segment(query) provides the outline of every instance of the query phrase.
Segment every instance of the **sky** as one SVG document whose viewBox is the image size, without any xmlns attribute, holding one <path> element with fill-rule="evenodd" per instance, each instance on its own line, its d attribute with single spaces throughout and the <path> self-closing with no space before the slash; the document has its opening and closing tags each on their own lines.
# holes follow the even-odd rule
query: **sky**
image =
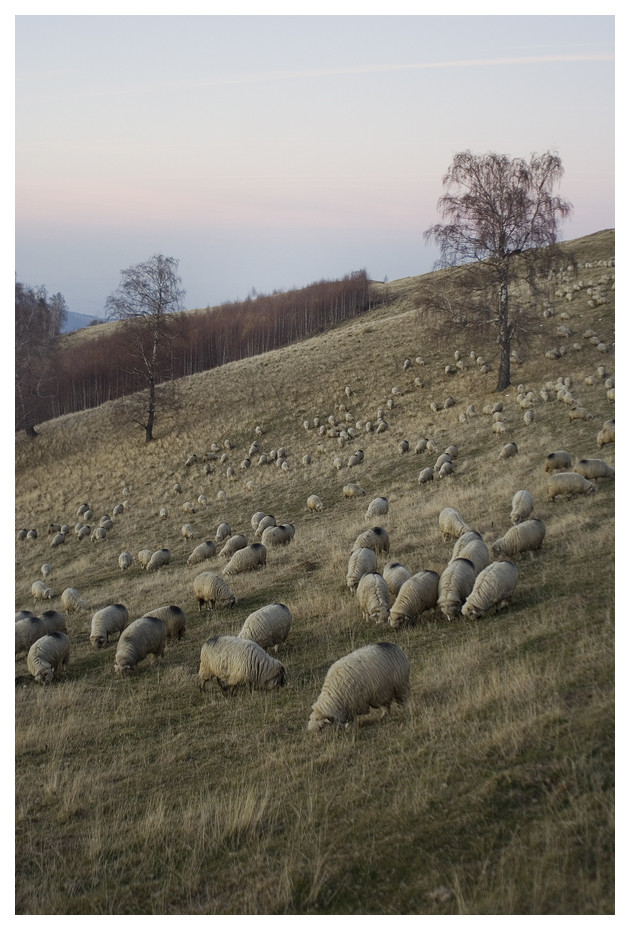
<svg viewBox="0 0 630 930">
<path fill-rule="evenodd" d="M 280 290 L 365 269 L 374 280 L 393 279 L 430 272 L 438 252 L 423 241 L 423 231 L 440 220 L 435 204 L 442 193 L 442 179 L 456 151 L 498 152 L 520 157 L 556 150 L 566 170 L 558 193 L 573 204 L 573 216 L 562 225 L 563 240 L 615 226 L 614 149 L 615 16 L 611 15 L 254 15 L 19 15 L 15 16 L 15 276 L 23 283 L 63 294 L 71 311 L 102 316 L 106 299 L 120 284 L 120 271 L 159 253 L 177 258 L 188 309 Z"/>
</svg>

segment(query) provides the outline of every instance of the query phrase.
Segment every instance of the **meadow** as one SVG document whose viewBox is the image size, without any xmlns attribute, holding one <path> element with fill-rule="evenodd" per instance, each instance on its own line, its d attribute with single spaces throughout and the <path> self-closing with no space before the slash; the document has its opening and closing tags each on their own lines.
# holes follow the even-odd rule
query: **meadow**
<svg viewBox="0 0 630 930">
<path fill-rule="evenodd" d="M 614 376 L 614 230 L 571 243 L 580 266 L 569 282 L 584 281 L 569 301 L 559 296 L 513 367 L 511 387 L 495 393 L 498 358 L 493 335 L 436 337 L 420 321 L 423 287 L 449 284 L 445 272 L 378 285 L 389 301 L 350 322 L 294 345 L 190 376 L 161 389 L 169 405 L 156 423 L 156 440 L 147 446 L 121 400 L 39 424 L 37 440 L 16 435 L 15 528 L 37 528 L 38 539 L 15 542 L 15 609 L 41 610 L 30 594 L 43 562 L 52 562 L 50 607 L 61 611 L 59 595 L 68 585 L 78 588 L 89 607 L 67 618 L 72 654 L 67 675 L 42 688 L 28 674 L 24 653 L 15 662 L 16 914 L 393 914 L 613 914 L 614 906 L 614 480 L 599 480 L 596 494 L 548 502 L 544 457 L 555 449 L 615 463 L 614 443 L 597 448 L 597 433 L 615 411 L 597 367 Z M 374 496 L 388 497 L 389 513 L 377 521 L 390 533 L 391 550 L 378 564 L 396 558 L 412 571 L 445 569 L 454 544 L 438 532 L 440 509 L 455 506 L 489 544 L 509 529 L 512 494 L 528 488 L 548 532 L 541 550 L 516 557 L 520 578 L 510 607 L 474 622 L 450 621 L 431 611 L 415 626 L 397 630 L 364 622 L 345 581 L 349 553 Z M 397 642 L 411 663 L 411 700 L 382 718 L 376 710 L 349 729 L 309 734 L 307 720 L 331 663 L 362 644 Z M 286 604 L 294 615 L 290 637 L 277 653 L 287 670 L 287 687 L 273 692 L 240 690 L 229 697 L 212 682 L 202 694 L 196 684 L 201 644 L 216 633 L 236 634 L 251 611 L 274 601 Z M 291 544 L 269 550 L 265 569 L 229 580 L 239 602 L 233 610 L 198 611 L 192 579 L 202 570 L 221 571 L 220 557 L 189 567 L 186 557 L 224 521 L 252 541 L 251 515 L 260 509 L 296 526 Z M 91 616 L 100 606 L 123 602 L 134 619 L 163 604 L 178 604 L 187 615 L 187 635 L 128 679 L 114 675 L 115 644 L 98 651 L 89 642 Z M 104 542 L 78 541 L 71 530 L 65 545 L 50 550 L 49 522 L 76 524 L 78 505 L 88 501 L 97 520 L 127 499 Z M 437 456 L 413 453 L 422 437 L 460 447 L 453 476 L 420 485 L 416 478 Z M 344 443 L 319 432 L 312 420 L 375 420 L 381 406 L 390 428 Z M 560 377 L 572 379 L 571 393 L 594 419 L 570 421 L 566 404 L 540 399 L 539 389 Z M 290 468 L 240 464 L 256 437 L 263 452 L 285 447 Z M 171 563 L 152 575 L 142 571 L 134 556 L 144 547 L 171 549 Z M 526 426 L 516 398 L 520 383 L 536 394 L 534 423 Z M 495 436 L 484 404 L 503 401 L 506 434 Z M 216 442 L 229 458 L 206 475 L 202 458 Z M 444 374 L 458 348 L 467 362 L 463 372 Z M 469 351 L 490 358 L 494 371 L 481 374 Z M 325 503 L 322 513 L 308 513 L 305 500 L 313 492 Z M 366 496 L 346 500 L 342 487 L 354 480 Z M 190 517 L 181 506 L 201 495 L 208 501 Z M 118 569 L 118 554 L 127 549 L 135 559 L 126 573 Z M 608 347 L 603 353 L 581 335 L 591 328 Z M 605 302 L 589 305 L 588 281 L 599 288 Z M 498 451 L 511 440 L 519 454 L 500 460 Z M 456 406 L 433 412 L 429 405 L 451 396 Z M 544 353 L 562 341 L 567 354 L 551 360 Z M 344 462 L 359 447 L 364 462 L 350 469 Z M 195 540 L 182 539 L 181 525 L 195 526 Z M 561 322 L 572 330 L 569 340 L 556 335 Z M 472 403 L 478 414 L 459 418 Z M 191 452 L 200 462 L 184 466 Z M 412 450 L 398 453 L 403 438 Z"/>
</svg>

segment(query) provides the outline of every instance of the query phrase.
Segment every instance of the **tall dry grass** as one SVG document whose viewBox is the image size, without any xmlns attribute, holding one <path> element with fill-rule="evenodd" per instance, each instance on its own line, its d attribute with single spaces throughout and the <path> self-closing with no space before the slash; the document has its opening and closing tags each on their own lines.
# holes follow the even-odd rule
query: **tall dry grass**
<svg viewBox="0 0 630 930">
<path fill-rule="evenodd" d="M 493 380 L 470 367 L 452 380 L 442 373 L 458 345 L 439 344 L 417 328 L 414 279 L 390 283 L 398 302 L 315 339 L 182 381 L 177 422 L 163 421 L 151 446 L 122 421 L 117 403 L 43 424 L 36 443 L 16 443 L 16 527 L 37 527 L 39 539 L 16 544 L 16 609 L 34 608 L 29 591 L 43 561 L 52 561 L 53 608 L 65 586 L 77 586 L 90 608 L 70 618 L 71 662 L 66 678 L 41 689 L 28 677 L 24 655 L 16 658 L 16 913 L 24 914 L 608 914 L 614 911 L 613 559 L 614 483 L 602 481 L 595 496 L 547 503 L 543 459 L 555 448 L 614 462 L 614 446 L 596 447 L 597 430 L 614 413 L 600 379 L 590 388 L 582 382 L 601 362 L 614 374 L 614 357 L 588 345 L 552 363 L 544 357 L 559 319 L 541 320 L 541 331 L 503 396 L 508 435 L 497 439 L 486 416 L 457 420 L 465 406 L 497 400 Z M 471 624 L 429 615 L 414 628 L 396 630 L 366 625 L 344 583 L 348 557 L 372 496 L 388 496 L 391 554 L 412 570 L 445 568 L 453 547 L 437 530 L 441 507 L 455 506 L 489 543 L 508 529 L 512 494 L 521 487 L 530 489 L 548 532 L 541 552 L 518 558 L 519 580 L 511 608 Z M 330 663 L 355 647 L 384 639 L 399 643 L 411 661 L 412 698 L 382 721 L 376 711 L 348 733 L 308 734 L 305 725 Z M 200 694 L 196 680 L 201 644 L 209 635 L 237 633 L 249 612 L 277 600 L 291 607 L 294 627 L 278 655 L 288 668 L 288 686 L 277 693 L 241 692 L 228 699 L 216 686 Z M 250 516 L 260 508 L 296 525 L 295 540 L 287 547 L 270 550 L 264 571 L 230 579 L 240 603 L 231 611 L 199 612 L 191 591 L 198 571 L 223 567 L 218 556 L 200 567 L 185 564 L 191 549 L 225 520 L 252 540 Z M 88 644 L 92 611 L 120 600 L 134 617 L 162 604 L 177 603 L 187 612 L 187 635 L 157 663 L 143 662 L 136 677 L 119 681 L 113 671 L 115 645 L 98 652 Z M 53 551 L 45 532 L 49 521 L 75 523 L 78 505 L 87 500 L 98 518 L 121 500 L 126 487 L 130 502 L 103 544 L 69 540 Z M 399 386 L 383 435 L 367 434 L 345 447 L 301 423 L 336 413 L 344 402 L 355 418 L 372 419 Z M 559 375 L 574 378 L 573 392 L 595 419 L 570 423 L 565 405 L 536 401 L 534 426 L 526 427 L 515 399 L 519 381 L 535 391 Z M 416 475 L 434 456 L 397 453 L 397 440 L 425 437 L 460 446 L 454 477 L 420 486 Z M 579 294 L 568 308 L 577 335 L 590 326 L 613 343 L 612 304 L 592 309 Z M 229 437 L 238 480 L 229 483 L 223 466 L 205 476 L 202 464 L 185 468 L 185 458 Z M 287 474 L 274 466 L 238 468 L 260 423 L 262 451 L 285 446 L 291 466 Z M 135 564 L 124 574 L 117 567 L 118 553 L 170 547 L 171 565 L 150 576 Z M 612 239 L 601 234 L 584 243 L 582 260 L 612 255 Z M 360 446 L 366 454 L 362 465 L 337 471 L 331 460 Z M 352 479 L 365 488 L 366 497 L 346 501 L 341 488 Z M 204 493 L 209 503 L 190 518 L 180 506 Z M 502 462 L 497 452 L 508 439 L 518 443 L 519 455 Z M 318 493 L 326 508 L 318 515 L 305 510 L 307 494 Z M 453 395 L 455 408 L 432 414 L 428 403 Z M 197 538 L 186 542 L 179 531 L 185 521 L 195 524 Z M 403 359 L 425 358 L 404 372 Z M 474 348 L 494 358 L 492 344 Z"/>
</svg>

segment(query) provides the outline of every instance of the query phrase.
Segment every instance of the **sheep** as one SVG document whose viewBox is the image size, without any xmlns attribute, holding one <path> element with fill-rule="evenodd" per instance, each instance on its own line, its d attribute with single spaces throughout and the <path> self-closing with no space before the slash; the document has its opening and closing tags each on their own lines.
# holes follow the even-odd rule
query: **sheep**
<svg viewBox="0 0 630 930">
<path fill-rule="evenodd" d="M 188 557 L 187 562 L 188 565 L 197 564 L 213 557 L 216 551 L 216 546 L 213 540 L 206 540 L 195 547 Z"/>
<path fill-rule="evenodd" d="M 443 538 L 446 542 L 451 537 L 457 539 L 464 533 L 471 529 L 467 524 L 463 516 L 456 510 L 450 507 L 446 507 L 441 510 L 438 518 L 439 528 Z"/>
<path fill-rule="evenodd" d="M 272 648 L 277 652 L 278 646 L 286 641 L 291 628 L 292 616 L 290 609 L 285 604 L 275 603 L 264 606 L 250 614 L 246 619 L 238 635 L 240 638 L 251 640 L 266 650 Z"/>
<path fill-rule="evenodd" d="M 261 543 L 254 543 L 236 551 L 222 571 L 224 575 L 232 575 L 245 572 L 261 570 L 266 564 L 267 547 Z"/>
<path fill-rule="evenodd" d="M 27 657 L 27 666 L 29 672 L 37 682 L 43 685 L 49 684 L 57 673 L 65 673 L 69 661 L 70 651 L 70 642 L 68 637 L 64 632 L 55 631 L 38 638 L 29 649 Z"/>
<path fill-rule="evenodd" d="M 66 539 L 66 535 L 59 532 L 53 536 L 53 538 L 50 544 L 50 548 L 55 548 L 59 546 L 64 544 Z"/>
<path fill-rule="evenodd" d="M 131 554 L 127 551 L 123 551 L 118 558 L 118 564 L 121 571 L 124 571 L 131 566 L 133 560 Z"/>
<path fill-rule="evenodd" d="M 93 529 L 90 536 L 90 540 L 93 542 L 103 542 L 106 538 L 106 531 L 104 527 L 98 526 Z"/>
<path fill-rule="evenodd" d="M 307 726 L 308 731 L 319 731 L 329 725 L 349 727 L 358 716 L 368 714 L 371 708 L 385 708 L 384 714 L 394 700 L 403 706 L 409 698 L 410 690 L 409 682 L 410 668 L 409 661 L 401 648 L 393 643 L 381 642 L 364 646 L 342 657 L 332 664 L 325 677 L 321 691 L 311 711 Z"/>
<path fill-rule="evenodd" d="M 590 494 L 595 492 L 596 488 L 595 484 L 585 478 L 581 475 L 575 472 L 558 472 L 550 476 L 547 487 L 547 500 L 553 502 L 557 496 L 566 494 L 569 498 L 576 494 Z"/>
<path fill-rule="evenodd" d="M 324 505 L 322 501 L 319 496 L 315 494 L 311 494 L 307 499 L 306 505 L 307 509 L 310 513 L 320 512 L 324 510 Z"/>
<path fill-rule="evenodd" d="M 63 607 L 68 615 L 78 610 L 88 608 L 86 602 L 82 599 L 77 588 L 69 587 L 64 590 L 61 595 L 61 602 Z"/>
<path fill-rule="evenodd" d="M 369 504 L 364 516 L 366 520 L 370 520 L 375 517 L 386 515 L 388 512 L 389 506 L 388 499 L 384 497 L 377 497 Z"/>
<path fill-rule="evenodd" d="M 439 479 L 452 475 L 454 472 L 454 465 L 450 462 L 447 461 L 442 464 L 437 473 Z"/>
<path fill-rule="evenodd" d="M 350 482 L 343 486 L 343 493 L 345 498 L 348 499 L 361 496 L 364 496 L 366 492 L 358 484 Z"/>
<path fill-rule="evenodd" d="M 43 563 L 40 570 L 41 575 L 44 580 L 51 574 L 52 570 L 52 565 L 49 563 Z"/>
<path fill-rule="evenodd" d="M 284 545 L 288 545 L 294 537 L 295 529 L 293 524 L 281 524 L 271 527 L 267 527 L 264 531 L 261 538 L 262 545 L 268 548 Z"/>
<path fill-rule="evenodd" d="M 491 563 L 477 575 L 473 589 L 463 605 L 462 616 L 466 619 L 474 620 L 478 619 L 487 613 L 493 608 L 498 611 L 508 605 L 515 590 L 518 579 L 518 570 L 514 563 L 507 561 L 491 562 Z"/>
<path fill-rule="evenodd" d="M 49 523 L 47 530 L 47 535 L 54 535 L 60 533 L 61 529 L 61 524 L 57 523 Z"/>
<path fill-rule="evenodd" d="M 263 516 L 259 522 L 254 533 L 255 537 L 259 537 L 263 535 L 264 530 L 270 526 L 276 526 L 276 519 L 274 515 L 269 514 Z"/>
<path fill-rule="evenodd" d="M 146 566 L 146 572 L 152 572 L 157 570 L 160 568 L 169 564 L 171 555 L 170 550 L 165 548 L 153 552 L 149 561 Z"/>
<path fill-rule="evenodd" d="M 42 580 L 33 581 L 31 588 L 31 595 L 35 601 L 49 599 L 54 595 L 52 591 Z"/>
<path fill-rule="evenodd" d="M 86 538 L 90 537 L 92 531 L 90 525 L 85 525 L 76 531 L 77 539 L 81 541 Z"/>
<path fill-rule="evenodd" d="M 188 523 L 181 526 L 181 534 L 184 539 L 193 539 L 195 536 L 195 530 L 193 524 Z"/>
<path fill-rule="evenodd" d="M 410 447 L 408 440 L 401 440 L 398 444 L 397 449 L 400 454 L 404 454 L 408 452 Z"/>
<path fill-rule="evenodd" d="M 387 585 L 391 598 L 395 600 L 403 583 L 411 577 L 411 574 L 407 568 L 397 561 L 390 561 L 385 566 L 382 573 Z"/>
<path fill-rule="evenodd" d="M 231 536 L 231 528 L 230 524 L 226 522 L 221 522 L 218 527 L 215 536 L 215 542 L 218 543 L 222 542 L 227 539 Z"/>
<path fill-rule="evenodd" d="M 434 480 L 434 473 L 433 468 L 429 467 L 425 467 L 420 473 L 418 477 L 418 482 L 421 484 L 429 482 Z"/>
<path fill-rule="evenodd" d="M 523 552 L 540 549 L 546 534 L 546 528 L 544 522 L 538 519 L 529 519 L 510 528 L 502 538 L 496 539 L 491 548 L 494 558 L 511 557 Z"/>
<path fill-rule="evenodd" d="M 593 416 L 586 408 L 578 406 L 572 408 L 569 412 L 569 416 L 570 422 L 577 419 L 586 420 L 592 420 Z"/>
<path fill-rule="evenodd" d="M 137 560 L 143 569 L 145 569 L 151 559 L 152 555 L 152 551 L 148 549 L 143 549 L 138 552 Z"/>
<path fill-rule="evenodd" d="M 435 607 L 437 603 L 438 594 L 439 574 L 434 571 L 421 571 L 411 576 L 402 586 L 390 611 L 389 624 L 396 629 L 406 624 L 414 624 L 420 617 L 422 613 Z"/>
<path fill-rule="evenodd" d="M 610 419 L 605 421 L 602 428 L 597 435 L 597 446 L 601 449 L 606 444 L 613 443 L 615 440 L 615 419 Z"/>
<path fill-rule="evenodd" d="M 504 445 L 499 452 L 498 457 L 502 459 L 506 459 L 512 457 L 518 453 L 518 447 L 516 443 L 512 442 Z"/>
<path fill-rule="evenodd" d="M 562 450 L 548 454 L 545 460 L 545 473 L 556 471 L 569 471 L 572 467 L 572 459 L 570 454 L 566 451 Z"/>
<path fill-rule="evenodd" d="M 118 640 L 114 668 L 116 673 L 125 676 L 135 672 L 138 664 L 149 655 L 154 655 L 154 662 L 163 656 L 165 647 L 167 631 L 165 622 L 157 617 L 145 616 L 130 623 L 122 632 Z"/>
<path fill-rule="evenodd" d="M 355 593 L 359 582 L 362 576 L 377 570 L 377 555 L 373 548 L 362 547 L 353 550 L 349 558 L 346 579 L 346 585 L 351 592 Z"/>
<path fill-rule="evenodd" d="M 477 531 L 471 530 L 461 535 L 454 545 L 450 561 L 453 561 L 458 558 L 466 558 L 472 562 L 477 573 L 484 569 L 490 563 L 490 555 L 486 544 L 480 534 Z"/>
<path fill-rule="evenodd" d="M 246 537 L 240 533 L 229 538 L 221 550 L 219 556 L 225 559 L 229 559 L 236 552 L 241 549 L 244 549 L 248 545 Z"/>
<path fill-rule="evenodd" d="M 532 494 L 527 490 L 518 490 L 514 495 L 512 501 L 512 508 L 510 518 L 513 525 L 519 524 L 530 516 L 534 508 L 534 500 Z"/>
<path fill-rule="evenodd" d="M 166 605 L 155 609 L 147 610 L 144 615 L 146 617 L 154 617 L 164 622 L 166 626 L 166 634 L 168 639 L 181 639 L 185 633 L 186 629 L 186 617 L 184 612 L 178 605 Z"/>
<path fill-rule="evenodd" d="M 233 608 L 238 602 L 236 597 L 224 579 L 218 574 L 208 571 L 195 576 L 193 583 L 193 588 L 200 612 L 204 604 L 208 606 L 209 610 L 228 608 Z"/>
<path fill-rule="evenodd" d="M 442 573 L 439 580 L 437 605 L 447 620 L 452 621 L 461 615 L 461 607 L 473 589 L 477 573 L 476 567 L 470 559 L 458 557 L 450 561 Z"/>
<path fill-rule="evenodd" d="M 357 602 L 364 620 L 374 622 L 378 624 L 387 622 L 389 617 L 389 589 L 383 576 L 376 572 L 372 572 L 363 575 L 360 579 L 356 590 Z"/>
<path fill-rule="evenodd" d="M 246 685 L 251 690 L 256 689 L 269 690 L 286 685 L 286 669 L 280 661 L 267 653 L 264 648 L 254 641 L 236 636 L 215 636 L 205 641 L 201 648 L 198 681 L 200 690 L 204 691 L 208 681 L 215 677 L 222 690 L 231 693 L 240 685 Z"/>
<path fill-rule="evenodd" d="M 23 611 L 16 615 L 15 630 L 15 654 L 28 651 L 35 641 L 43 636 L 55 632 L 67 632 L 66 622 L 63 615 L 54 610 L 44 611 L 41 617 L 34 615 L 27 611 Z"/>
<path fill-rule="evenodd" d="M 90 643 L 97 648 L 100 649 L 108 644 L 110 636 L 116 633 L 120 635 L 125 628 L 129 623 L 129 616 L 128 611 L 125 605 L 119 603 L 109 605 L 95 612 L 92 617 L 91 624 Z"/>
<path fill-rule="evenodd" d="M 603 460 L 599 459 L 580 459 L 574 468 L 575 472 L 581 475 L 585 478 L 592 481 L 602 478 L 615 478 L 615 471 L 614 467 L 610 465 Z"/>
<path fill-rule="evenodd" d="M 389 536 L 386 530 L 382 527 L 376 526 L 359 534 L 354 543 L 352 548 L 353 550 L 364 547 L 374 549 L 375 553 L 383 552 L 388 553 L 390 546 Z"/>
</svg>

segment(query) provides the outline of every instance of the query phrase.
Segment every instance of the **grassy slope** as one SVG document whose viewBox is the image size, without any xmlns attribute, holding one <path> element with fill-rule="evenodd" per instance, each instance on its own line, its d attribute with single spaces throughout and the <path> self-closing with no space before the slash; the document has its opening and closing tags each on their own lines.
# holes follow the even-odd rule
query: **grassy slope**
<svg viewBox="0 0 630 930">
<path fill-rule="evenodd" d="M 581 280 L 608 278 L 605 305 L 589 309 L 585 289 L 545 320 L 504 395 L 507 436 L 494 437 L 488 416 L 457 420 L 467 405 L 495 402 L 496 372 L 481 376 L 473 364 L 450 380 L 443 373 L 456 348 L 470 350 L 465 337 L 440 346 L 420 330 L 414 307 L 431 275 L 386 284 L 397 301 L 316 339 L 186 379 L 178 385 L 179 407 L 175 419 L 163 419 L 149 448 L 115 403 L 44 424 L 35 444 L 18 437 L 16 448 L 16 527 L 37 527 L 39 540 L 16 544 L 16 608 L 34 608 L 29 589 L 43 561 L 52 561 L 53 608 L 65 586 L 77 586 L 90 608 L 68 620 L 72 654 L 67 679 L 41 689 L 28 677 L 25 656 L 16 658 L 16 909 L 18 913 L 408 913 L 613 913 L 613 558 L 614 484 L 606 481 L 588 498 L 546 503 L 544 457 L 556 448 L 614 463 L 614 444 L 598 450 L 595 439 L 602 422 L 615 414 L 602 383 L 583 385 L 600 363 L 614 375 L 614 352 L 601 355 L 590 343 L 554 362 L 545 359 L 563 310 L 576 337 L 593 327 L 610 347 L 614 340 L 614 268 L 579 270 Z M 454 506 L 491 542 L 508 528 L 512 494 L 523 486 L 532 492 L 548 533 L 541 553 L 519 558 L 519 583 L 510 609 L 472 624 L 429 617 L 412 629 L 370 628 L 345 588 L 346 561 L 371 497 L 388 496 L 391 555 L 412 570 L 445 568 L 452 548 L 437 531 L 441 507 Z M 411 660 L 412 701 L 382 722 L 376 712 L 352 732 L 308 735 L 305 724 L 330 662 L 362 644 L 384 639 L 400 644 Z M 250 611 L 274 600 L 293 610 L 293 633 L 278 654 L 288 669 L 289 685 L 278 693 L 244 692 L 227 699 L 214 684 L 203 696 L 196 685 L 200 646 L 209 635 L 237 632 Z M 200 567 L 185 564 L 190 550 L 225 520 L 251 540 L 250 516 L 259 508 L 297 526 L 289 547 L 270 550 L 265 571 L 231 579 L 240 604 L 231 612 L 197 613 L 191 580 L 202 569 L 220 570 L 219 557 Z M 134 618 L 163 603 L 179 603 L 189 616 L 187 636 L 155 666 L 145 662 L 132 680 L 113 677 L 115 646 L 98 653 L 89 645 L 90 614 L 105 603 L 123 601 Z M 374 419 L 396 385 L 400 390 L 383 435 L 367 434 L 340 450 L 336 439 L 324 438 L 325 454 L 316 454 L 319 435 L 302 421 L 335 414 L 344 400 L 355 419 Z M 96 517 L 111 512 L 127 485 L 130 504 L 102 545 L 75 540 L 51 551 L 45 529 L 51 520 L 75 524 L 78 504 L 89 500 Z M 537 400 L 535 425 L 526 427 L 515 399 L 519 382 L 535 392 L 559 375 L 574 378 L 573 393 L 595 419 L 570 423 L 565 405 Z M 461 447 L 453 478 L 420 486 L 416 476 L 435 457 L 398 454 L 397 442 L 425 436 Z M 184 468 L 186 456 L 228 438 L 238 480 L 229 483 L 221 466 L 207 477 L 201 465 Z M 118 553 L 169 546 L 172 564 L 154 575 L 117 568 Z M 285 446 L 292 467 L 238 469 L 260 424 L 263 450 Z M 580 261 L 606 260 L 614 254 L 614 232 L 607 231 L 574 243 Z M 331 459 L 360 446 L 366 454 L 360 467 L 336 471 Z M 204 493 L 209 504 L 190 519 L 180 505 Z M 517 441 L 520 454 L 504 463 L 496 454 L 505 440 Z M 321 515 L 306 514 L 307 494 L 318 493 L 326 505 Z M 345 501 L 341 487 L 354 479 L 367 496 Z M 179 527 L 191 519 L 198 533 L 194 542 L 183 541 Z M 455 408 L 433 414 L 428 402 L 456 399 Z M 492 342 L 471 346 L 497 363 Z M 425 358 L 404 372 L 403 359 Z M 160 506 L 168 506 L 169 519 L 157 520 Z M 230 499 L 215 500 L 222 487 Z"/>
</svg>

